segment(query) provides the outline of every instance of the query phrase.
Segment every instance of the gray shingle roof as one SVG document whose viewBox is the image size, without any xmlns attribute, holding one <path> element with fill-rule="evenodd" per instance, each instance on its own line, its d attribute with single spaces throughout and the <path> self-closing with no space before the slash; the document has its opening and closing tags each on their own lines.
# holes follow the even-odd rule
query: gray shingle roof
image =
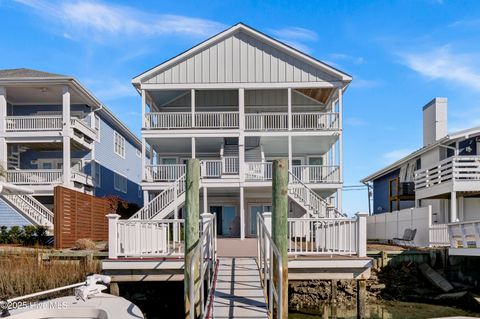
<svg viewBox="0 0 480 319">
<path fill-rule="evenodd" d="M 25 68 L 20 68 L 16 69 L 0 69 L 0 79 L 19 78 L 49 78 L 68 77 L 68 76 L 51 73 L 36 70 Z"/>
</svg>

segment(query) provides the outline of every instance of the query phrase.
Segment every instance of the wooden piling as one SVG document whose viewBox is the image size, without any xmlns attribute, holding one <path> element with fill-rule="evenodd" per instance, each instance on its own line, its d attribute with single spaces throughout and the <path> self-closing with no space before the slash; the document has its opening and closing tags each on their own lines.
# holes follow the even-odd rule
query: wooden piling
<svg viewBox="0 0 480 319">
<path fill-rule="evenodd" d="M 282 265 L 281 265 L 283 273 L 282 284 L 282 300 L 278 301 L 282 304 L 282 309 L 281 318 L 277 319 L 284 319 L 288 318 L 288 258 L 287 254 L 288 242 L 288 160 L 284 159 L 273 161 L 272 182 L 272 238 L 280 253 L 282 260 Z M 274 271 L 276 272 L 278 261 L 274 257 Z M 276 273 L 274 278 L 277 278 Z"/>
<path fill-rule="evenodd" d="M 196 314 L 192 317 L 197 318 L 200 312 L 199 295 L 197 300 L 191 301 L 189 295 L 190 289 L 189 284 L 189 280 L 193 275 L 195 279 L 195 288 L 199 283 L 199 259 L 192 260 L 193 251 L 199 240 L 199 188 L 200 168 L 199 159 L 189 159 L 187 163 L 186 172 L 186 184 L 185 207 L 184 220 L 185 218 L 185 256 L 184 279 L 185 318 L 190 319 L 190 303 L 193 302 L 196 304 L 195 310 Z M 192 263 L 195 263 L 195 273 L 190 275 L 190 268 Z"/>
<path fill-rule="evenodd" d="M 362 319 L 366 318 L 366 280 L 364 279 L 359 279 L 361 280 L 357 280 L 357 317 L 358 319 Z"/>
<path fill-rule="evenodd" d="M 111 282 L 109 286 L 110 292 L 110 294 L 116 296 L 120 296 L 119 284 L 116 282 Z"/>
</svg>

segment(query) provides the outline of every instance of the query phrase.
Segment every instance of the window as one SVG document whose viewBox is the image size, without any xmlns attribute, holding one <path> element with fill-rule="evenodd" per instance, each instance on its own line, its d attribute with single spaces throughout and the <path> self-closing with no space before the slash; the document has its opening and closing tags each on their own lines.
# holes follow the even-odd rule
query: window
<svg viewBox="0 0 480 319">
<path fill-rule="evenodd" d="M 123 176 L 116 173 L 114 173 L 114 189 L 121 192 L 126 193 L 127 193 L 127 178 Z"/>
<path fill-rule="evenodd" d="M 94 120 L 94 128 L 97 132 L 98 143 L 99 141 L 100 143 L 100 119 L 98 115 L 95 115 Z"/>
<path fill-rule="evenodd" d="M 141 186 L 138 186 L 138 198 L 141 198 L 142 196 L 142 190 Z"/>
<path fill-rule="evenodd" d="M 118 133 L 119 132 L 114 131 L 114 152 L 118 155 L 124 158 L 125 158 L 125 138 Z"/>
<path fill-rule="evenodd" d="M 94 169 L 94 183 L 95 187 L 101 187 L 101 166 L 99 163 L 95 162 L 93 163 Z"/>
</svg>

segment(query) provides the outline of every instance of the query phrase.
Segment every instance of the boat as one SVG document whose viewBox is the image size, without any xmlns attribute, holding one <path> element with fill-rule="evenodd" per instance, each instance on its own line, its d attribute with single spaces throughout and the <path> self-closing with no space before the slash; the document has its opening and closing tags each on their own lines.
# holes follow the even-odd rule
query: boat
<svg viewBox="0 0 480 319">
<path fill-rule="evenodd" d="M 141 311 L 136 305 L 124 298 L 102 292 L 107 289 L 107 286 L 112 279 L 108 276 L 95 274 L 87 277 L 85 282 L 79 283 L 32 294 L 7 300 L 0 303 L 2 318 L 19 319 L 39 319 L 43 318 L 56 319 L 72 318 L 99 319 L 143 319 L 144 317 Z M 28 302 L 29 299 L 46 297 L 47 295 L 74 288 L 74 295 L 50 299 L 37 302 Z"/>
</svg>

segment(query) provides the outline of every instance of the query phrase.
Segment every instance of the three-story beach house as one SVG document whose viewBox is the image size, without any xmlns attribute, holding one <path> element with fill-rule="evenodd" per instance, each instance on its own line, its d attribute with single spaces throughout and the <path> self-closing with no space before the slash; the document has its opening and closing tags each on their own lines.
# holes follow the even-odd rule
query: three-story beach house
<svg viewBox="0 0 480 319">
<path fill-rule="evenodd" d="M 272 160 L 288 157 L 290 176 L 290 216 L 336 217 L 340 214 L 342 199 L 342 95 L 352 79 L 349 75 L 243 24 L 239 23 L 169 60 L 135 77 L 132 82 L 142 98 L 142 188 L 144 192 L 144 207 L 133 217 L 142 219 L 176 217 L 180 216 L 184 200 L 185 161 L 191 157 L 201 160 L 201 211 L 218 214 L 218 235 L 243 238 L 256 235 L 256 214 L 271 210 Z"/>
<path fill-rule="evenodd" d="M 73 77 L 26 69 L 0 70 L 0 162 L 5 170 L 4 181 L 10 184 L 21 186 L 29 190 L 32 195 L 5 195 L 0 197 L 0 225 L 5 226 L 39 224 L 51 226 L 53 221 L 52 207 L 54 187 L 59 185 L 97 196 L 116 195 L 129 202 L 141 205 L 143 201 L 140 184 L 141 145 L 140 140 L 84 87 Z"/>
</svg>

